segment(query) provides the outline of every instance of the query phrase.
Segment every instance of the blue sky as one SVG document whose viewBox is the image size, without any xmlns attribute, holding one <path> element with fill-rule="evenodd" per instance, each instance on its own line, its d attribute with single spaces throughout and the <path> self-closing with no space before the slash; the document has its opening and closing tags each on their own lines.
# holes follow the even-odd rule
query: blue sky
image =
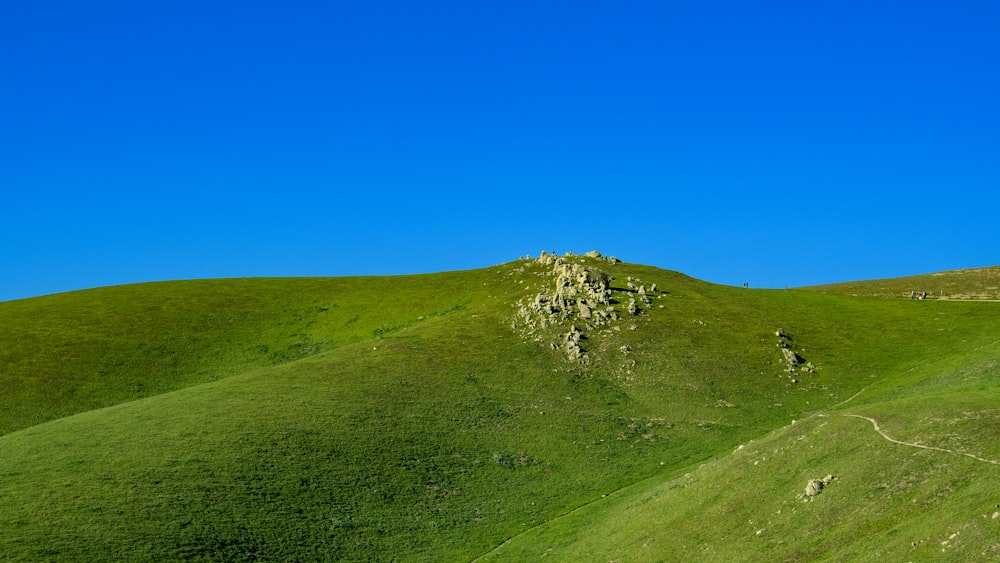
<svg viewBox="0 0 1000 563">
<path fill-rule="evenodd" d="M 0 9 L 0 300 L 118 283 L 211 277 L 394 274 L 484 267 L 545 250 L 606 253 L 724 284 L 779 287 L 885 277 L 1000 264 L 1000 38 L 1000 6 L 995 2 L 749 2 L 713 1 L 555 2 L 215 2 L 59 1 L 6 2 Z"/>
</svg>

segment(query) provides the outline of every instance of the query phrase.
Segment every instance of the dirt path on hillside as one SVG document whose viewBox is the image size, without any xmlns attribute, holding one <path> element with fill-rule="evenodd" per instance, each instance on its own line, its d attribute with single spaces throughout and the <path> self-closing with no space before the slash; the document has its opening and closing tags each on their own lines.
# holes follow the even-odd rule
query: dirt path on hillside
<svg viewBox="0 0 1000 563">
<path fill-rule="evenodd" d="M 972 454 L 932 446 L 928 446 L 920 444 L 906 442 L 894 439 L 881 430 L 876 420 L 872 418 L 855 414 L 844 414 L 843 416 L 859 418 L 869 421 L 873 426 L 874 430 L 885 439 L 893 443 L 913 447 L 924 449 L 944 452 L 956 455 L 962 455 L 983 462 L 998 465 L 1000 465 L 1000 461 L 990 460 L 982 458 Z"/>
<path fill-rule="evenodd" d="M 476 563 L 500 550 L 517 539 L 537 529 L 569 516 L 609 497 L 639 482 L 654 477 L 648 477 L 621 487 L 577 507 L 567 512 L 522 531 L 510 537 L 489 551 L 473 559 L 469 563 Z M 883 432 L 875 419 L 857 414 L 842 414 L 846 416 L 859 418 L 869 421 L 873 426 L 874 430 L 886 440 L 901 445 L 965 456 L 979 461 L 996 465 L 1000 465 L 1000 461 L 984 459 L 974 455 L 947 449 L 906 442 L 894 439 Z M 852 401 L 868 389 L 883 380 L 879 380 L 871 383 L 858 391 L 848 398 L 833 406 L 829 410 L 834 409 Z M 796 424 L 794 420 L 789 424 L 781 427 L 771 432 L 772 433 L 785 429 Z M 808 418 L 829 416 L 822 412 L 812 414 Z M 706 465 L 711 462 L 707 461 L 701 465 Z"/>
</svg>

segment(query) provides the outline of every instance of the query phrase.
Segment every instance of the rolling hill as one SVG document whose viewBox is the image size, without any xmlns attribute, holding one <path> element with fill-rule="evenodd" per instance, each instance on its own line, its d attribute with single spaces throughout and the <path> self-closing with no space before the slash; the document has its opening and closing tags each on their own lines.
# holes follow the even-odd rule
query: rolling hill
<svg viewBox="0 0 1000 563">
<path fill-rule="evenodd" d="M 102 288 L 0 303 L 0 558 L 16 561 L 257 561 L 382 560 L 447 561 L 552 559 L 569 561 L 912 560 L 994 561 L 1000 558 L 1000 339 L 999 304 L 989 300 L 998 269 L 788 290 L 756 290 L 709 284 L 678 273 L 590 254 L 586 256 L 543 256 L 472 271 L 392 277 L 195 280 Z M 928 283 L 947 278 L 947 300 Z M 909 299 L 909 291 L 929 291 L 930 299 Z"/>
</svg>

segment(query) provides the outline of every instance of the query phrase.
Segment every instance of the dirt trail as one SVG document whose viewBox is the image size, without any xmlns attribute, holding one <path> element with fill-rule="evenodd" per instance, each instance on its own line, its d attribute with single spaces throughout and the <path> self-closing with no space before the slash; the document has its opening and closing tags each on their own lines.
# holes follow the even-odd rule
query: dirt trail
<svg viewBox="0 0 1000 563">
<path fill-rule="evenodd" d="M 985 459 L 969 453 L 959 452 L 953 450 L 913 443 L 906 442 L 894 439 L 881 430 L 876 420 L 872 418 L 855 414 L 843 414 L 846 416 L 864 419 L 872 423 L 875 431 L 881 435 L 884 439 L 897 444 L 919 448 L 944 452 L 956 455 L 962 455 L 983 462 L 998 465 L 1000 465 L 1000 461 Z"/>
<path fill-rule="evenodd" d="M 534 530 L 571 515 L 611 496 L 637 483 L 655 477 L 649 477 L 624 485 L 598 498 L 594 499 L 549 520 L 538 524 L 520 532 L 510 537 L 489 551 L 473 559 L 470 563 L 476 563 L 500 550 L 522 536 Z M 1000 461 L 986 459 L 970 454 L 937 447 L 905 442 L 894 439 L 883 432 L 875 419 L 857 414 L 842 414 L 846 416 L 860 418 L 868 421 L 872 424 L 875 431 L 888 441 L 902 445 L 966 456 L 979 461 L 996 465 L 1000 465 Z M 868 389 L 883 380 L 879 380 L 871 383 L 859 390 L 850 397 L 829 408 L 834 409 L 852 401 Z M 795 420 L 791 424 L 775 429 L 772 433 L 785 429 L 795 424 Z M 820 412 L 809 416 L 827 417 L 826 413 Z"/>
</svg>

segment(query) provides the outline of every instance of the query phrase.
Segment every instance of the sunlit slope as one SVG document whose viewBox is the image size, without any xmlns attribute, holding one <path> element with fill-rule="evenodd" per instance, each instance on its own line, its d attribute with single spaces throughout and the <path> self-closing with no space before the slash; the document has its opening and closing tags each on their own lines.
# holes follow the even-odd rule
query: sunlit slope
<svg viewBox="0 0 1000 563">
<path fill-rule="evenodd" d="M 352 315 L 277 328 L 264 321 L 257 339 L 305 335 L 322 346 L 297 359 L 230 365 L 227 377 L 41 424 L 0 437 L 0 552 L 16 560 L 471 560 L 513 540 L 492 554 L 524 553 L 535 559 L 551 546 L 534 534 L 566 538 L 553 555 L 589 559 L 612 551 L 566 551 L 587 541 L 562 529 L 563 515 L 605 514 L 582 522 L 598 532 L 615 521 L 614 502 L 670 484 L 701 466 L 722 468 L 738 445 L 777 439 L 794 418 L 798 429 L 821 413 L 856 433 L 842 439 L 883 442 L 866 419 L 839 416 L 841 411 L 879 419 L 893 410 L 887 401 L 922 401 L 957 390 L 977 413 L 991 395 L 998 330 L 994 304 L 899 301 L 716 286 L 656 268 L 579 258 L 574 262 L 611 274 L 612 307 L 623 314 L 600 328 L 574 314 L 527 334 L 517 312 L 555 284 L 552 264 L 522 261 L 473 272 L 381 279 L 330 299 L 288 289 L 303 280 L 239 280 L 251 296 L 255 282 L 318 320 L 352 303 Z M 791 458 L 761 486 L 783 498 L 786 480 L 792 500 L 816 470 L 847 474 Z M 722 488 L 687 500 L 689 508 L 739 501 Z M 574 328 L 581 332 L 582 360 L 569 359 L 564 341 Z M 625 560 L 643 556 L 641 544 L 610 543 Z M 984 457 L 994 455 L 988 433 L 967 447 Z M 981 428 L 973 416 L 933 424 Z M 661 543 L 650 558 L 671 558 L 680 553 Z M 802 360 L 791 373 L 780 344 Z M 961 388 L 938 376 L 944 372 L 973 382 Z M 313 285 L 347 283 L 353 280 L 306 280 Z M 626 312 L 630 299 L 641 303 L 636 315 Z M 886 520 L 906 517 L 890 506 Z M 912 398 L 910 386 L 929 390 Z"/>
<path fill-rule="evenodd" d="M 514 561 L 544 557 L 556 560 L 705 561 L 843 561 L 908 560 L 995 561 L 1000 557 L 1000 362 L 999 310 L 994 303 L 900 303 L 892 312 L 882 308 L 876 299 L 854 299 L 870 306 L 870 321 L 850 329 L 877 335 L 874 340 L 856 335 L 851 340 L 869 345 L 882 356 L 882 364 L 871 358 L 870 382 L 842 402 L 815 410 L 757 439 L 740 444 L 706 463 L 685 468 L 680 475 L 656 476 L 523 533 L 481 558 L 485 561 Z M 804 492 L 810 480 L 834 477 L 814 498 Z"/>
<path fill-rule="evenodd" d="M 70 414 L 111 405 L 230 376 L 247 370 L 287 362 L 364 339 L 468 306 L 482 295 L 483 273 L 465 272 L 419 276 L 336 278 L 199 280 L 116 286 L 0 303 L 0 434 Z"/>
<path fill-rule="evenodd" d="M 848 282 L 802 288 L 811 291 L 851 295 L 899 298 L 916 298 L 925 292 L 928 299 L 963 300 L 1000 300 L 1000 266 L 982 268 L 968 268 L 888 279 Z"/>
<path fill-rule="evenodd" d="M 544 555 L 553 560 L 706 561 L 996 561 L 1000 553 L 1000 467 L 997 454 L 996 371 L 989 401 L 985 394 L 953 404 L 939 400 L 919 404 L 921 414 L 905 420 L 879 416 L 888 411 L 897 413 L 919 406 L 905 401 L 867 409 L 842 409 L 812 416 L 738 447 L 708 464 L 692 467 L 682 475 L 651 479 L 530 531 L 484 557 L 483 561 L 523 561 Z M 818 495 L 811 497 L 804 492 L 810 481 L 832 477 Z M 916 447 L 924 443 L 961 442 L 961 448 L 936 450 Z M 930 418 L 947 428 L 931 436 L 924 423 Z M 960 436 L 949 426 L 956 422 L 971 433 Z M 882 435 L 863 416 L 878 420 Z M 979 452 L 991 457 L 961 455 L 968 450 Z M 904 443 L 913 440 L 915 445 L 890 442 L 885 436 Z"/>
</svg>

